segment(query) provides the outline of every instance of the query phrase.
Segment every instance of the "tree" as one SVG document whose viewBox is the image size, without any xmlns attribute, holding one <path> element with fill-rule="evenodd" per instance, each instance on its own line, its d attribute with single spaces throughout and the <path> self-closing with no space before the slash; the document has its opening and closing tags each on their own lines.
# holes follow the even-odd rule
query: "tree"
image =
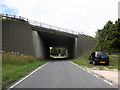
<svg viewBox="0 0 120 90">
<path fill-rule="evenodd" d="M 59 54 L 62 56 L 66 55 L 66 50 L 68 49 L 64 48 L 59 48 L 53 47 L 50 52 L 52 56 L 53 55 L 57 56 Z"/>
<path fill-rule="evenodd" d="M 110 53 L 115 52 L 120 52 L 120 20 L 118 19 L 119 20 L 114 23 L 116 24 L 113 24 L 113 22 L 109 20 L 105 25 L 103 28 L 104 29 L 99 29 L 96 33 L 96 38 L 98 42 L 96 48 L 96 50 L 100 50 L 105 51 Z"/>
</svg>

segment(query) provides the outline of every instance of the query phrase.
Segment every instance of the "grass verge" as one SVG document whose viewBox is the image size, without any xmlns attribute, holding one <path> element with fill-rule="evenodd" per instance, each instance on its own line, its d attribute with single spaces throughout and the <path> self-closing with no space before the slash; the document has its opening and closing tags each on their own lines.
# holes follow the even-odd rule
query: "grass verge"
<svg viewBox="0 0 120 90">
<path fill-rule="evenodd" d="M 111 69 L 116 69 L 120 70 L 120 67 L 118 67 L 118 60 L 120 60 L 120 57 L 116 56 L 118 55 L 111 55 L 109 56 L 110 60 L 110 62 L 109 66 L 102 65 L 98 65 L 94 66 L 93 65 L 88 63 L 88 58 L 91 53 L 91 51 L 88 52 L 75 59 L 71 60 L 73 62 L 81 66 L 91 68 L 92 69 L 103 70 L 108 69 L 106 70 Z"/>
<path fill-rule="evenodd" d="M 11 83 L 21 78 L 22 77 L 26 76 L 28 73 L 40 66 L 46 63 L 48 61 L 42 60 L 38 60 L 35 58 L 31 56 L 25 55 L 16 55 L 8 54 L 10 55 L 4 54 L 3 53 L 2 60 L 2 88 L 4 88 L 10 84 Z"/>
</svg>

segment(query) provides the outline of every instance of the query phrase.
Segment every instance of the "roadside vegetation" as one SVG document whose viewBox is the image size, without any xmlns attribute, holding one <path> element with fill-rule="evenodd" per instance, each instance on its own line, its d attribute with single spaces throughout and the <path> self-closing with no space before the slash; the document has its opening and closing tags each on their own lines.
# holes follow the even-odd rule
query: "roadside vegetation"
<svg viewBox="0 0 120 90">
<path fill-rule="evenodd" d="M 39 60 L 38 58 L 36 59 L 35 57 L 21 54 L 22 55 L 8 54 L 3 54 L 2 57 L 2 86 L 3 88 L 10 84 L 11 83 L 21 78 L 22 77 L 23 77 L 33 70 L 42 65 L 46 63 L 48 61 L 43 60 Z"/>
<path fill-rule="evenodd" d="M 78 58 L 73 60 L 72 61 L 77 64 L 83 66 L 90 68 L 97 69 L 116 69 L 120 70 L 120 65 L 118 65 L 120 61 L 120 19 L 116 20 L 114 24 L 113 22 L 109 20 L 104 26 L 103 28 L 98 30 L 96 33 L 96 37 L 94 38 L 97 42 L 97 43 L 94 49 L 82 55 Z M 88 59 L 90 55 L 92 52 L 93 51 L 103 51 L 108 53 L 109 55 L 110 62 L 109 66 L 100 65 L 94 66 L 93 65 L 88 63 Z"/>
<path fill-rule="evenodd" d="M 2 89 L 2 69 L 0 65 L 0 90 Z"/>
<path fill-rule="evenodd" d="M 50 55 L 51 58 L 54 58 L 58 56 Z"/>
<path fill-rule="evenodd" d="M 111 20 L 110 22 L 110 20 L 105 24 L 103 28 L 98 30 L 96 33 L 96 37 L 95 37 L 97 41 L 97 44 L 95 49 L 98 50 L 104 51 L 110 53 L 108 54 L 116 53 L 120 53 L 120 19 L 117 20 L 117 22 L 116 20 L 114 24 Z"/>
<path fill-rule="evenodd" d="M 55 58 L 56 57 L 60 54 L 61 57 L 66 58 L 67 58 L 67 49 L 65 48 L 53 47 L 50 49 L 50 57 Z"/>
<path fill-rule="evenodd" d="M 72 60 L 72 62 L 73 62 L 83 67 L 85 67 L 93 69 L 102 70 L 115 69 L 119 69 L 120 71 L 120 67 L 118 67 L 118 60 L 120 60 L 120 57 L 117 55 L 109 55 L 110 62 L 109 66 L 103 65 L 99 65 L 93 66 L 93 65 L 88 63 L 88 61 L 89 55 L 93 52 L 91 51 L 90 51 L 86 53 L 77 58 Z"/>
<path fill-rule="evenodd" d="M 50 55 L 51 58 L 56 58 L 58 56 Z M 67 58 L 67 56 L 65 54 L 64 56 L 60 56 L 63 58 Z"/>
</svg>

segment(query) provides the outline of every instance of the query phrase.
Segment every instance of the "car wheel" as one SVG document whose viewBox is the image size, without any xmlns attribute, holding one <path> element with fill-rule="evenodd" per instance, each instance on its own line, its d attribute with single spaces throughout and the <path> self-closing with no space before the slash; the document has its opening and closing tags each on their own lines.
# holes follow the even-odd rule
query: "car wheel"
<svg viewBox="0 0 120 90">
<path fill-rule="evenodd" d="M 94 67 L 96 64 L 96 62 L 94 60 L 93 63 Z"/>
</svg>

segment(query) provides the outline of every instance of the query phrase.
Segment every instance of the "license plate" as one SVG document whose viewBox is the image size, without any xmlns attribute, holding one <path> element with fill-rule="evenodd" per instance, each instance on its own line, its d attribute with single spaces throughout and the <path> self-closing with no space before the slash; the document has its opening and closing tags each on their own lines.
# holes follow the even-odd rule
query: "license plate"
<svg viewBox="0 0 120 90">
<path fill-rule="evenodd" d="M 99 62 L 102 63 L 106 63 L 103 61 Z"/>
</svg>

